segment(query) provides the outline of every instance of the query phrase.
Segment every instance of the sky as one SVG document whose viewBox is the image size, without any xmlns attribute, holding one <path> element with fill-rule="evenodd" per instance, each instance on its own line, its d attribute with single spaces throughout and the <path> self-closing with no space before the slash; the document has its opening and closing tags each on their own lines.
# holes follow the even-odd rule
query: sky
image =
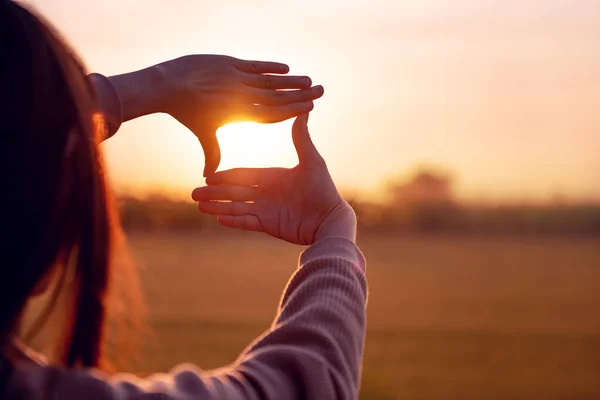
<svg viewBox="0 0 600 400">
<path fill-rule="evenodd" d="M 544 201 L 558 197 L 573 201 L 600 200 L 600 13 L 600 0 L 510 0 L 500 1 L 452 0 L 277 0 L 236 1 L 172 0 L 34 0 L 25 2 L 33 5 L 58 28 L 84 59 L 89 70 L 107 75 L 128 72 L 187 54 L 226 54 L 241 58 L 288 62 L 292 74 L 305 74 L 325 87 L 325 96 L 317 101 L 309 123 L 313 140 L 322 153 L 339 188 L 377 200 L 387 182 L 425 165 L 448 170 L 454 177 L 457 196 L 474 201 Z M 117 191 L 138 194 L 161 191 L 186 199 L 193 188 L 202 185 L 203 153 L 195 137 L 168 115 L 153 115 L 123 124 L 117 135 L 102 145 L 111 181 Z M 241 166 L 293 166 L 297 162 L 290 135 L 291 121 L 273 125 L 241 124 L 223 127 L 219 133 L 223 156 L 220 170 Z"/>
</svg>

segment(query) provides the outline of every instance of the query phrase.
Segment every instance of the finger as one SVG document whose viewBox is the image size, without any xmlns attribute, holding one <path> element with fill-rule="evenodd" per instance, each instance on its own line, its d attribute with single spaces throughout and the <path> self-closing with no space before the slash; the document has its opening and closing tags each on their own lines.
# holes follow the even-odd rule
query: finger
<svg viewBox="0 0 600 400">
<path fill-rule="evenodd" d="M 258 217 L 254 215 L 233 216 L 229 215 L 219 215 L 217 218 L 218 223 L 224 226 L 239 229 L 250 231 L 263 231 L 262 225 Z"/>
<path fill-rule="evenodd" d="M 223 200 L 232 201 L 251 201 L 255 199 L 256 195 L 256 187 L 240 186 L 218 185 L 216 186 L 207 186 L 194 189 L 192 193 L 192 200 L 197 201 Z"/>
<path fill-rule="evenodd" d="M 297 117 L 292 127 L 292 139 L 297 152 L 300 164 L 306 163 L 310 163 L 323 160 L 311 139 L 307 125 L 309 114 L 307 113 Z"/>
<path fill-rule="evenodd" d="M 255 208 L 254 204 L 250 203 L 240 202 L 230 202 L 208 201 L 198 201 L 198 207 L 199 211 L 207 214 L 220 215 L 231 215 L 240 216 L 249 214 L 253 214 Z"/>
<path fill-rule="evenodd" d="M 219 144 L 217 139 L 216 132 L 211 132 L 210 134 L 206 134 L 202 135 L 198 138 L 201 145 L 203 149 L 205 157 L 205 165 L 204 169 L 203 176 L 206 177 L 214 173 L 217 169 L 220 163 L 221 156 Z"/>
<path fill-rule="evenodd" d="M 255 121 L 261 123 L 274 123 L 283 121 L 311 111 L 314 107 L 313 101 L 308 101 L 306 102 L 301 102 L 278 106 L 258 105 L 254 105 L 249 112 L 251 118 Z"/>
<path fill-rule="evenodd" d="M 323 87 L 319 85 L 309 89 L 305 90 L 280 91 L 261 89 L 252 89 L 249 95 L 254 104 L 257 104 L 273 106 L 278 106 L 301 102 L 308 102 L 319 98 L 323 95 L 324 91 Z"/>
<path fill-rule="evenodd" d="M 268 73 L 281 74 L 285 74 L 289 72 L 289 66 L 285 64 L 276 62 L 256 61 L 251 61 L 236 59 L 234 62 L 234 66 L 239 70 L 243 72 L 254 74 L 263 74 Z"/>
<path fill-rule="evenodd" d="M 253 186 L 257 185 L 262 181 L 269 180 L 283 173 L 288 170 L 281 168 L 235 168 L 225 171 L 221 171 L 207 177 L 206 182 L 209 185 L 232 185 Z"/>
<path fill-rule="evenodd" d="M 271 75 L 249 74 L 243 74 L 242 81 L 245 85 L 253 87 L 272 90 L 273 89 L 306 89 L 311 87 L 312 81 L 308 76 L 285 76 Z"/>
</svg>

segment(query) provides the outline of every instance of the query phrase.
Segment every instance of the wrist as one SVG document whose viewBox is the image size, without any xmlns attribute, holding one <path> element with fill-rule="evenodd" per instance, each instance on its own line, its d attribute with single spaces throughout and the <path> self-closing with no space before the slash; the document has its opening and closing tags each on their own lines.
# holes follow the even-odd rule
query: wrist
<svg viewBox="0 0 600 400">
<path fill-rule="evenodd" d="M 335 237 L 348 239 L 355 243 L 356 237 L 357 221 L 355 212 L 349 204 L 342 200 L 339 206 L 334 209 L 321 224 L 315 233 L 314 240 L 315 243 L 325 239 Z"/>
<path fill-rule="evenodd" d="M 113 76 L 109 78 L 117 92 L 123 108 L 123 121 L 127 121 L 141 116 L 163 111 L 162 103 L 167 94 L 165 92 L 163 75 L 157 66 L 152 66 L 141 70 L 129 73 Z"/>
</svg>

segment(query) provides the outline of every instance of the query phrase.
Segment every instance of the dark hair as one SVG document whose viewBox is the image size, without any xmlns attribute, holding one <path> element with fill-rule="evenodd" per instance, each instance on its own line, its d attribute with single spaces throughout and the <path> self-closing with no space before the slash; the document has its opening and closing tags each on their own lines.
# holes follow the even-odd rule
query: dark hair
<svg viewBox="0 0 600 400">
<path fill-rule="evenodd" d="M 72 51 L 48 25 L 28 10 L 13 2 L 0 1 L 0 51 L 2 55 L 0 79 L 1 116 L 0 121 L 0 179 L 3 191 L 0 197 L 0 209 L 2 213 L 0 248 L 4 276 L 0 281 L 0 339 L 10 335 L 17 325 L 35 285 L 62 264 L 61 281 L 68 281 L 68 297 L 62 343 L 58 343 L 60 358 L 65 366 L 100 366 L 103 355 L 103 342 L 106 301 L 109 281 L 112 238 L 118 225 L 106 186 L 97 143 L 104 127 L 97 111 L 95 95 L 82 66 Z"/>
</svg>

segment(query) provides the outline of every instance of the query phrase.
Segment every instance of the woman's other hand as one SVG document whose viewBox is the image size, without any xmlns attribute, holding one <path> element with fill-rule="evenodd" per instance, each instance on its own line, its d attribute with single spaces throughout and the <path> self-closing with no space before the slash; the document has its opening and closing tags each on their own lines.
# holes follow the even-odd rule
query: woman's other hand
<svg viewBox="0 0 600 400">
<path fill-rule="evenodd" d="M 217 129 L 229 122 L 245 120 L 263 123 L 276 123 L 309 112 L 313 107 L 312 101 L 322 96 L 324 91 L 322 86 L 311 87 L 312 83 L 308 76 L 288 76 L 289 66 L 280 63 L 242 60 L 227 56 L 215 55 L 190 55 L 159 64 L 156 67 L 160 74 L 165 95 L 161 108 L 187 127 L 198 137 L 205 154 L 205 164 L 204 177 L 215 172 L 220 162 L 220 150 L 216 135 Z"/>
<path fill-rule="evenodd" d="M 343 237 L 354 241 L 356 236 L 356 217 L 351 207 L 342 199 L 335 186 L 328 171 L 326 164 L 312 142 L 307 127 L 308 114 L 303 114 L 296 119 L 292 129 L 293 140 L 300 163 L 292 169 L 278 168 L 239 168 L 215 173 L 207 178 L 208 186 L 195 189 L 191 197 L 198 202 L 198 207 L 201 212 L 217 215 L 219 223 L 229 227 L 254 231 L 260 231 L 295 244 L 309 245 L 319 240 L 329 237 Z"/>
</svg>

